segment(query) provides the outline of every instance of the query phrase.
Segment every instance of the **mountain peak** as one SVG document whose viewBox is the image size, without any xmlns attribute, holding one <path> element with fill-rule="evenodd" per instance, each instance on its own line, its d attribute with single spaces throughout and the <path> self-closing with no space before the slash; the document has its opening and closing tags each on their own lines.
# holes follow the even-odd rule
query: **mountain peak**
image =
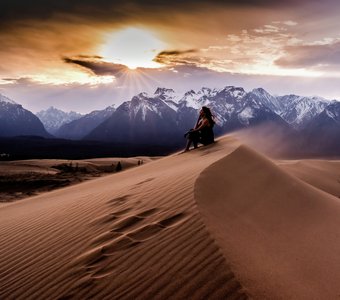
<svg viewBox="0 0 340 300">
<path fill-rule="evenodd" d="M 175 91 L 173 89 L 165 88 L 158 87 L 154 93 L 154 95 L 158 95 L 171 94 L 175 93 Z"/>
<path fill-rule="evenodd" d="M 213 89 L 206 87 L 202 87 L 200 91 L 197 93 L 200 95 L 211 97 L 214 97 L 218 92 L 218 90 L 217 89 Z"/>
<path fill-rule="evenodd" d="M 256 88 L 252 90 L 252 93 L 262 95 L 270 95 L 266 90 L 260 87 L 261 88 Z"/>
<path fill-rule="evenodd" d="M 139 99 L 144 100 L 145 98 L 149 98 L 149 96 L 147 92 L 142 92 L 137 95 L 138 96 L 133 97 L 133 98 L 137 97 Z"/>
<path fill-rule="evenodd" d="M 1 94 L 0 95 L 0 102 L 3 102 L 13 104 L 17 104 L 16 102 L 5 96 Z"/>
<path fill-rule="evenodd" d="M 245 90 L 241 87 L 229 86 L 227 86 L 220 90 L 220 93 L 224 94 L 228 94 L 233 97 L 238 99 L 242 99 L 246 94 Z"/>
<path fill-rule="evenodd" d="M 189 90 L 191 91 L 187 91 L 184 95 L 185 96 L 189 96 L 196 95 L 196 92 L 193 90 Z"/>
<path fill-rule="evenodd" d="M 228 91 L 229 90 L 239 90 L 243 91 L 245 90 L 241 87 L 233 86 L 225 86 L 222 90 Z"/>
<path fill-rule="evenodd" d="M 52 106 L 47 109 L 39 112 L 35 114 L 41 121 L 44 125 L 47 131 L 53 134 L 63 125 L 79 118 L 83 116 L 82 115 L 73 111 L 69 112 L 65 112 Z"/>
</svg>

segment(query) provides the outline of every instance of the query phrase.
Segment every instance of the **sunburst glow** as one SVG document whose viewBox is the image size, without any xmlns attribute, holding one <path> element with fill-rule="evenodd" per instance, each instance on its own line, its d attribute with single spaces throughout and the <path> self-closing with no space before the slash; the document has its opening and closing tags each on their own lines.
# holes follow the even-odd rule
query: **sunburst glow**
<svg viewBox="0 0 340 300">
<path fill-rule="evenodd" d="M 132 28 L 127 28 L 117 32 L 106 34 L 105 39 L 106 41 L 99 54 L 106 60 L 114 63 L 123 64 L 132 69 L 140 67 L 151 68 L 159 68 L 161 65 L 153 61 L 153 58 L 166 47 L 165 43 L 158 39 L 156 35 L 150 31 L 142 29 Z"/>
<path fill-rule="evenodd" d="M 31 75 L 30 77 L 32 81 L 41 84 L 61 85 L 70 84 L 84 84 L 93 86 L 105 84 L 110 84 L 115 82 L 115 77 L 110 75 L 102 76 L 93 76 L 86 73 L 79 72 L 75 71 L 64 71 L 61 76 L 57 76 L 57 74 L 51 73 L 52 74 L 36 75 Z"/>
</svg>

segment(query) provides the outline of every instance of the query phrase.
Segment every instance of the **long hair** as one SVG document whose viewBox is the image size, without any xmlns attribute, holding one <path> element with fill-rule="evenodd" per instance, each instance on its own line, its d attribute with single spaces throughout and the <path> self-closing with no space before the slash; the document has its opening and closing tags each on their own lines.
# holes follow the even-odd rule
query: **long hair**
<svg viewBox="0 0 340 300">
<path fill-rule="evenodd" d="M 215 122 L 213 119 L 214 117 L 211 112 L 211 111 L 208 107 L 204 106 L 203 105 L 202 109 L 206 118 L 207 118 L 211 126 L 214 126 Z"/>
</svg>

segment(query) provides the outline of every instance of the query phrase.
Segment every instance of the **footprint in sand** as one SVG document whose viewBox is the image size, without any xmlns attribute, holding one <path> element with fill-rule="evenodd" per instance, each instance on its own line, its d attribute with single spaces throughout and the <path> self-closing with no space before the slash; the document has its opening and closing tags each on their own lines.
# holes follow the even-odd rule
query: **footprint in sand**
<svg viewBox="0 0 340 300">
<path fill-rule="evenodd" d="M 142 217 L 147 217 L 152 215 L 156 213 L 159 209 L 157 208 L 152 208 L 141 212 L 137 214 L 137 216 Z"/>
<path fill-rule="evenodd" d="M 139 244 L 140 242 L 133 239 L 127 236 L 123 236 L 119 238 L 110 243 L 107 244 L 101 248 L 101 250 L 103 254 L 107 254 L 109 255 L 114 253 L 115 252 L 123 250 L 126 250 Z"/>
<path fill-rule="evenodd" d="M 123 235 L 121 233 L 109 231 L 110 232 L 105 232 L 99 235 L 91 241 L 91 245 L 93 246 L 97 246 L 102 245 L 111 240 L 113 240 Z"/>
<path fill-rule="evenodd" d="M 159 209 L 157 208 L 152 208 L 147 210 L 139 212 L 136 215 L 128 216 L 122 219 L 115 223 L 113 228 L 112 228 L 111 232 L 124 232 L 129 229 L 133 227 L 137 224 L 144 220 L 148 217 L 156 213 Z M 117 212 L 112 213 L 116 216 L 121 216 L 125 214 L 131 210 L 131 208 L 127 208 L 127 209 Z"/>
<path fill-rule="evenodd" d="M 185 217 L 185 213 L 181 213 L 174 215 L 155 223 L 149 224 L 127 234 L 127 236 L 139 241 L 144 241 L 151 238 L 159 232 L 163 230 L 164 229 L 171 227 L 178 223 L 182 220 L 183 221 Z"/>
<path fill-rule="evenodd" d="M 145 224 L 149 217 L 155 214 L 159 211 L 159 208 L 153 208 L 138 212 L 134 215 L 127 216 L 126 214 L 132 211 L 129 209 L 124 209 L 111 213 L 116 217 L 113 219 L 113 226 L 111 230 L 103 233 L 92 240 L 91 244 L 93 248 L 79 260 L 85 269 L 85 273 L 89 275 L 94 279 L 99 279 L 114 274 L 115 269 L 113 263 L 115 255 L 120 252 L 125 252 L 151 239 L 164 230 L 169 229 L 178 225 L 188 219 L 189 216 L 183 212 L 168 216 L 158 221 L 146 224 Z"/>
<path fill-rule="evenodd" d="M 130 195 L 126 195 L 118 197 L 112 199 L 107 202 L 108 204 L 113 205 L 119 205 L 126 202 L 128 199 Z"/>
<path fill-rule="evenodd" d="M 156 178 L 149 178 L 147 179 L 142 181 L 138 183 L 137 184 L 137 185 L 141 185 L 145 183 L 149 182 L 155 179 Z"/>
<path fill-rule="evenodd" d="M 132 190 L 138 188 L 139 188 L 139 186 L 151 181 L 152 181 L 156 178 L 149 178 L 147 179 L 142 181 L 134 185 L 131 189 Z"/>
<path fill-rule="evenodd" d="M 95 219 L 89 224 L 94 225 L 102 224 L 111 223 L 116 220 L 120 218 L 119 217 L 127 213 L 133 209 L 130 208 L 127 208 L 116 211 L 112 212 L 113 213 L 106 214 Z"/>
<path fill-rule="evenodd" d="M 122 218 L 125 214 L 129 213 L 133 208 L 125 208 L 97 218 L 93 220 L 90 224 L 98 226 L 99 225 L 104 225 L 110 223 L 115 225 L 110 231 L 107 231 L 99 235 L 91 241 L 91 246 L 97 246 L 105 243 L 111 240 L 113 240 L 121 236 L 128 229 L 134 226 L 148 217 L 156 213 L 160 208 L 153 208 L 139 212 L 135 215 Z"/>
<path fill-rule="evenodd" d="M 111 231 L 114 232 L 123 232 L 132 227 L 143 220 L 144 220 L 144 218 L 139 216 L 129 216 L 115 224 Z"/>
<path fill-rule="evenodd" d="M 163 220 L 159 222 L 159 224 L 165 227 L 170 227 L 175 224 L 182 220 L 185 216 L 185 214 L 183 213 L 178 213 Z"/>
</svg>

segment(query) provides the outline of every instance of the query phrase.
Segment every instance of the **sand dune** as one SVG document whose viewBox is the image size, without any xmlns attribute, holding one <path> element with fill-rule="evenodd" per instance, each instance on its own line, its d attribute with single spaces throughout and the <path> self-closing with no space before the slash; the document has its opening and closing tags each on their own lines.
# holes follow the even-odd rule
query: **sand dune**
<svg viewBox="0 0 340 300">
<path fill-rule="evenodd" d="M 169 157 L 120 173 L 20 201 L 0 208 L 0 299 L 54 299 L 59 298 L 96 299 L 221 299 L 229 297 L 233 299 L 247 299 L 246 294 L 230 269 L 220 250 L 202 221 L 193 196 L 194 182 L 201 171 L 217 159 L 221 158 L 235 149 L 237 142 L 227 138 L 223 142 L 188 153 Z"/>
<path fill-rule="evenodd" d="M 340 161 L 336 160 L 315 160 L 307 159 L 309 160 L 291 161 L 278 161 L 277 163 L 281 168 L 289 173 L 294 176 L 318 188 L 339 198 L 340 196 Z"/>
<path fill-rule="evenodd" d="M 243 145 L 231 154 L 213 164 L 203 171 L 195 185 L 195 196 L 199 209 L 208 228 L 217 241 L 240 281 L 248 290 L 249 294 L 259 299 L 337 299 L 340 294 L 340 258 L 338 254 L 340 250 L 340 203 L 337 198 L 297 179 L 279 168 L 271 161 Z"/>
<path fill-rule="evenodd" d="M 288 162 L 273 162 L 239 143 L 235 138 L 226 135 L 213 145 L 185 153 L 173 155 L 124 172 L 111 175 L 23 200 L 0 208 L 0 299 L 245 299 L 249 297 L 259 299 L 334 299 L 340 292 L 337 283 L 340 277 L 338 251 L 340 247 L 339 223 L 340 205 L 337 198 L 287 173 Z"/>
</svg>

